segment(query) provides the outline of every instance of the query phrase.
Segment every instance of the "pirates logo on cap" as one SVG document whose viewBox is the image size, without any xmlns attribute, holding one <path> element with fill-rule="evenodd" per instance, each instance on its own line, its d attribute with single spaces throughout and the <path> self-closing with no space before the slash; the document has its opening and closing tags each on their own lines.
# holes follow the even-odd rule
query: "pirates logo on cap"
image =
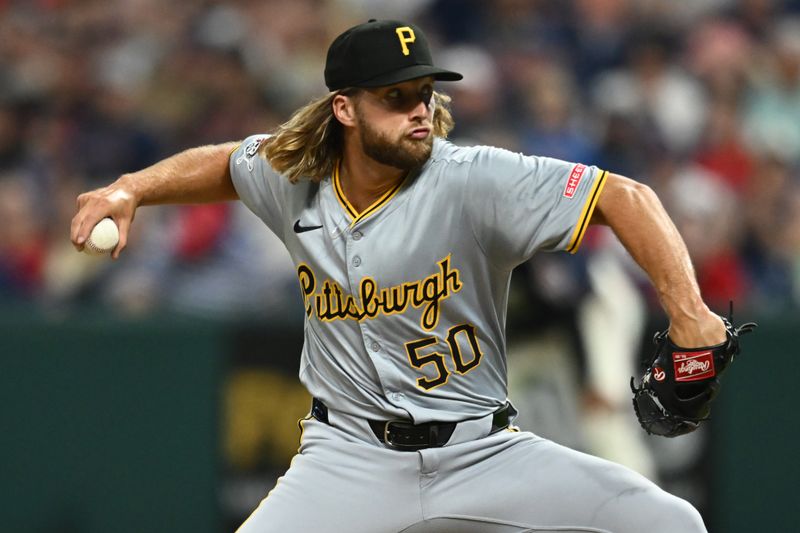
<svg viewBox="0 0 800 533">
<path fill-rule="evenodd" d="M 385 86 L 427 76 L 439 81 L 456 81 L 462 79 L 462 74 L 434 66 L 426 37 L 421 29 L 412 23 L 393 20 L 371 21 L 352 27 L 334 39 L 328 50 L 325 69 L 325 83 L 331 91 L 352 87 L 376 87 Z"/>
<path fill-rule="evenodd" d="M 407 45 L 408 44 L 415 42 L 416 38 L 414 30 L 407 26 L 402 26 L 404 27 L 399 27 L 395 30 L 401 43 L 403 55 L 408 56 L 410 52 Z"/>
</svg>

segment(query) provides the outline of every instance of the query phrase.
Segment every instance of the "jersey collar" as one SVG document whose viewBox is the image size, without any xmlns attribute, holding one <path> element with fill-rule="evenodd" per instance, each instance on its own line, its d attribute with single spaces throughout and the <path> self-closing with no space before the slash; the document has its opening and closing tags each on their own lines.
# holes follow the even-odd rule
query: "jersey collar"
<svg viewBox="0 0 800 533">
<path fill-rule="evenodd" d="M 389 202 L 399 191 L 407 179 L 409 172 L 391 189 L 363 211 L 359 213 L 351 203 L 347 199 L 341 186 L 339 169 L 342 161 L 338 160 L 334 167 L 332 180 L 336 197 L 339 203 L 351 219 L 350 227 L 357 223 L 373 215 Z"/>
</svg>

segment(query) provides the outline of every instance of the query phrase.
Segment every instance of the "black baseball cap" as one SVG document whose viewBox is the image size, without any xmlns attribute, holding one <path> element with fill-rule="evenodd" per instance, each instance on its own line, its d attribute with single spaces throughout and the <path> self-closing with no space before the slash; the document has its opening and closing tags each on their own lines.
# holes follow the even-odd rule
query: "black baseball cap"
<svg viewBox="0 0 800 533">
<path fill-rule="evenodd" d="M 421 30 L 415 25 L 401 21 L 372 19 L 368 22 L 352 27 L 337 37 L 328 49 L 325 71 L 325 82 L 328 88 L 333 91 L 347 87 L 379 87 L 426 76 L 433 76 L 436 80 L 455 81 L 463 79 L 461 74 L 440 68 L 434 66 L 426 38 Z"/>
</svg>

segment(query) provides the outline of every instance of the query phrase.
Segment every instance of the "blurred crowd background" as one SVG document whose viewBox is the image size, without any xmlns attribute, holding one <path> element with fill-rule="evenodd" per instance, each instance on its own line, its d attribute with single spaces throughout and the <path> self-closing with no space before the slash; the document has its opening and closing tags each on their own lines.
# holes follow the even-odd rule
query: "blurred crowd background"
<svg viewBox="0 0 800 533">
<path fill-rule="evenodd" d="M 800 297 L 800 26 L 800 2 L 772 0 L 577 0 L 570 2 L 535 0 L 385 0 L 267 0 L 158 2 L 154 0 L 5 0 L 0 7 L 0 297 L 58 309 L 85 303 L 111 304 L 117 311 L 139 313 L 160 307 L 224 315 L 264 313 L 276 307 L 275 292 L 294 300 L 293 275 L 271 239 L 252 231 L 252 220 L 232 204 L 140 212 L 126 257 L 111 268 L 72 254 L 67 238 L 76 195 L 187 147 L 236 139 L 273 128 L 299 106 L 324 93 L 322 72 L 327 45 L 343 28 L 372 16 L 409 18 L 422 25 L 433 44 L 436 61 L 465 72 L 464 82 L 439 87 L 454 96 L 455 142 L 493 144 L 528 153 L 590 163 L 650 184 L 661 196 L 687 239 L 706 298 L 724 308 L 729 300 L 770 313 L 797 308 Z"/>
<path fill-rule="evenodd" d="M 289 316 L 303 319 L 296 277 L 282 245 L 240 203 L 140 208 L 127 249 L 116 263 L 76 253 L 68 240 L 77 195 L 183 149 L 270 131 L 297 108 L 326 92 L 322 75 L 327 45 L 345 28 L 373 17 L 411 20 L 425 29 L 437 64 L 464 73 L 464 81 L 437 87 L 452 96 L 456 144 L 483 144 L 594 165 L 653 186 L 686 239 L 706 302 L 723 315 L 734 300 L 740 316 L 796 315 L 800 304 L 800 0 L 570 0 L 252 0 L 167 2 L 152 0 L 0 0 L 0 309 L 29 309 L 57 320 L 90 308 L 112 316 L 140 318 L 168 313 L 236 323 L 281 324 Z M 708 485 L 703 489 L 705 437 L 688 437 L 678 444 L 644 440 L 631 415 L 627 382 L 642 355 L 642 337 L 665 322 L 649 284 L 607 231 L 593 227 L 576 257 L 550 253 L 521 265 L 513 280 L 509 319 L 512 398 L 527 406 L 524 425 L 567 444 L 625 462 L 705 509 Z M 260 410 L 289 400 L 305 410 L 307 399 L 294 383 L 249 370 L 230 374 L 224 407 L 228 481 L 220 495 L 231 525 L 242 519 L 264 494 L 296 446 L 296 432 L 289 421 L 271 467 L 259 459 L 273 430 Z M 272 340 L 246 334 L 233 366 L 256 368 L 258 345 Z M 296 371 L 296 347 L 286 353 L 290 375 Z M 668 465 L 654 463 L 652 449 L 667 461 Z"/>
</svg>

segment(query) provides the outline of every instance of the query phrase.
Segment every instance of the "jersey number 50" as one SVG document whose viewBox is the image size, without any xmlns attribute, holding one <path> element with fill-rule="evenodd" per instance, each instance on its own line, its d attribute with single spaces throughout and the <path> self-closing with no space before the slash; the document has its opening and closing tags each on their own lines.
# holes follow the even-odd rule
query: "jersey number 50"
<svg viewBox="0 0 800 533">
<path fill-rule="evenodd" d="M 446 339 L 454 366 L 457 373 L 463 375 L 478 366 L 483 356 L 477 339 L 475 326 L 468 324 L 462 324 L 450 328 Z M 433 336 L 406 343 L 405 347 L 412 367 L 419 369 L 426 365 L 433 364 L 438 374 L 434 378 L 421 377 L 416 380 L 419 387 L 425 390 L 429 390 L 446 384 L 451 374 L 445 363 L 446 355 L 436 352 L 420 355 L 420 350 L 439 343 L 438 337 Z M 472 355 L 469 361 L 465 361 L 459 343 L 459 334 L 467 339 Z"/>
</svg>

